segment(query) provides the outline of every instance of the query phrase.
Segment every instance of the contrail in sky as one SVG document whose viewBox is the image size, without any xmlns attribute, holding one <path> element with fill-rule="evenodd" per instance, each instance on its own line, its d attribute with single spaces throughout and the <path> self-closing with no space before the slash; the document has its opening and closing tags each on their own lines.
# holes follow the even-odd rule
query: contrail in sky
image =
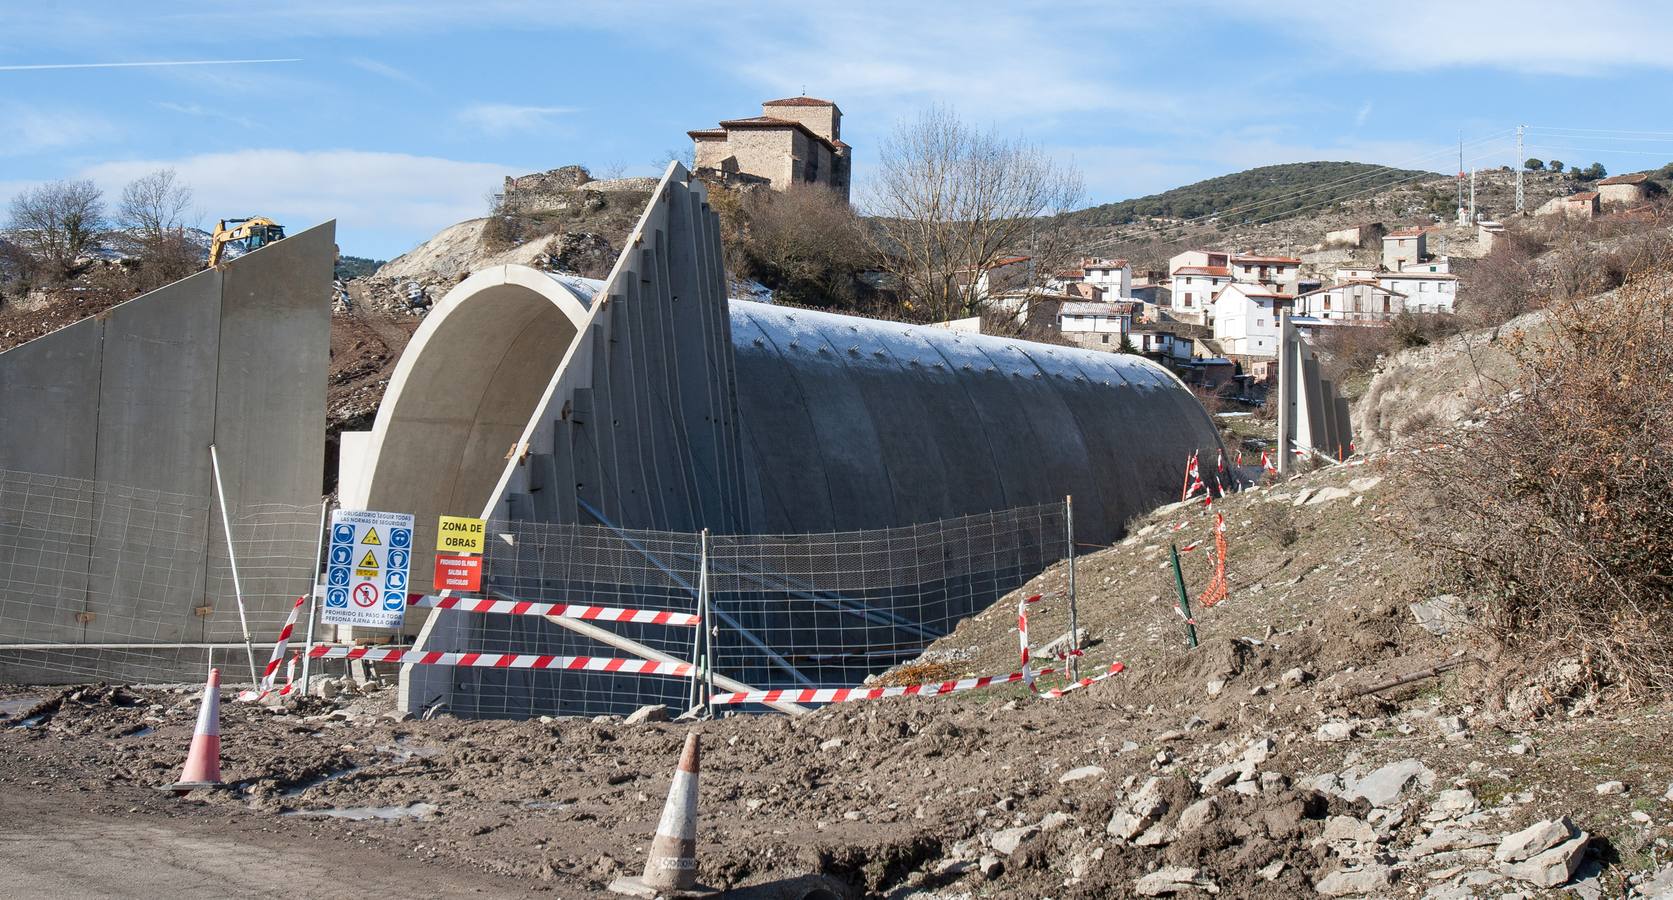
<svg viewBox="0 0 1673 900">
<path fill-rule="evenodd" d="M 133 62 L 62 64 L 0 65 L 0 71 L 54 70 L 67 69 L 198 66 L 215 65 L 258 64 L 302 62 L 300 58 L 281 59 L 202 60 L 176 61 Z"/>
</svg>

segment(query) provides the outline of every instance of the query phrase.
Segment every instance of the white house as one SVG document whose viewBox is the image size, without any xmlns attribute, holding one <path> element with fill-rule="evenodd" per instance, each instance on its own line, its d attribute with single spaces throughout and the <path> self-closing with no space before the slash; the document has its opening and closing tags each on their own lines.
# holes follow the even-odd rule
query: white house
<svg viewBox="0 0 1673 900">
<path fill-rule="evenodd" d="M 1107 296 L 1125 299 L 1132 296 L 1132 270 L 1126 259 L 1084 258 L 1081 263 L 1082 280 L 1086 283 L 1097 285 L 1103 288 Z"/>
<path fill-rule="evenodd" d="M 1269 291 L 1291 297 L 1296 294 L 1301 262 L 1300 258 L 1250 255 L 1237 255 L 1230 258 L 1230 266 L 1234 282 L 1261 286 Z"/>
<path fill-rule="evenodd" d="M 1403 263 L 1398 271 L 1405 272 L 1450 273 L 1450 257 L 1443 256 L 1413 263 Z"/>
<path fill-rule="evenodd" d="M 1348 267 L 1338 268 L 1335 273 L 1335 283 L 1341 283 L 1358 280 L 1363 281 L 1373 281 L 1384 271 L 1378 266 L 1371 267 Z"/>
<path fill-rule="evenodd" d="M 1128 336 L 1140 353 L 1161 361 L 1182 364 L 1193 359 L 1195 342 L 1192 338 L 1181 336 L 1165 330 L 1134 330 Z"/>
<path fill-rule="evenodd" d="M 1352 280 L 1298 295 L 1295 302 L 1295 315 L 1317 320 L 1324 324 L 1370 324 L 1381 325 L 1404 311 L 1405 296 L 1369 280 Z"/>
<path fill-rule="evenodd" d="M 1174 316 L 1182 321 L 1204 324 L 1209 314 L 1209 309 L 1216 295 L 1233 280 L 1231 271 L 1227 266 L 1189 265 L 1173 269 L 1171 280 L 1171 304 Z"/>
<path fill-rule="evenodd" d="M 1292 296 L 1269 290 L 1255 284 L 1233 283 L 1221 290 L 1215 299 L 1212 313 L 1214 338 L 1228 355 L 1273 357 L 1277 355 L 1279 311 L 1290 304 Z"/>
<path fill-rule="evenodd" d="M 1404 309 L 1414 313 L 1453 313 L 1457 290 L 1458 276 L 1446 273 L 1402 271 L 1382 273 L 1377 279 L 1378 285 L 1386 290 L 1400 294 L 1405 298 Z"/>
<path fill-rule="evenodd" d="M 1387 233 L 1383 239 L 1383 266 L 1392 271 L 1398 271 L 1403 264 L 1420 262 L 1428 257 L 1426 231 L 1421 227 L 1410 227 Z"/>
<path fill-rule="evenodd" d="M 1065 302 L 1060 305 L 1058 313 L 1058 329 L 1063 336 L 1084 346 L 1114 349 L 1120 346 L 1123 337 L 1131 331 L 1133 308 L 1129 303 Z"/>
<path fill-rule="evenodd" d="M 1169 275 L 1176 274 L 1179 269 L 1186 267 L 1228 267 L 1230 255 L 1224 252 L 1197 250 L 1187 250 L 1170 258 L 1169 263 Z"/>
</svg>

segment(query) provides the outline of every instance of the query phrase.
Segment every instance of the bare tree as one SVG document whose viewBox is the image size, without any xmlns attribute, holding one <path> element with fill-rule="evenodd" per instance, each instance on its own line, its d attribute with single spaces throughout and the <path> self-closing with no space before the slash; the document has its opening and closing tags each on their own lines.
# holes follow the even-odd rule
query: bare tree
<svg viewBox="0 0 1673 900">
<path fill-rule="evenodd" d="M 742 202 L 746 225 L 740 237 L 745 272 L 771 286 L 782 299 L 804 305 L 826 307 L 852 307 L 856 298 L 856 275 L 866 264 L 868 253 L 857 216 L 844 197 L 819 185 L 792 185 L 787 191 L 756 190 L 746 193 Z"/>
<path fill-rule="evenodd" d="M 669 162 L 678 162 L 689 171 L 695 171 L 696 165 L 695 144 L 679 149 L 670 148 L 660 156 L 653 160 L 653 165 L 658 176 L 667 169 Z"/>
<path fill-rule="evenodd" d="M 124 187 L 117 212 L 118 223 L 127 231 L 121 238 L 126 250 L 140 257 L 141 267 L 138 288 L 150 289 L 185 276 L 200 267 L 201 248 L 188 238 L 185 231 L 192 201 L 192 192 L 189 186 L 181 182 L 173 169 L 159 169 L 132 181 Z"/>
<path fill-rule="evenodd" d="M 118 210 L 118 221 L 121 226 L 130 230 L 141 240 L 148 243 L 158 242 L 167 235 L 183 230 L 193 196 L 191 188 L 179 180 L 175 170 L 166 168 L 157 170 L 134 180 L 124 187 Z"/>
<path fill-rule="evenodd" d="M 1072 208 L 1084 194 L 1080 173 L 1053 160 L 1038 145 L 970 127 L 946 107 L 933 107 L 900 127 L 880 149 L 879 169 L 866 195 L 867 212 L 875 218 L 874 238 L 880 267 L 898 279 L 913 316 L 939 321 L 979 312 L 986 300 L 978 291 L 982 273 L 1005 254 L 1019 252 L 1038 242 L 1040 219 Z"/>
<path fill-rule="evenodd" d="M 101 190 L 90 180 L 65 180 L 47 183 L 19 193 L 11 201 L 9 227 L 17 243 L 50 278 L 61 278 L 71 272 L 78 257 L 96 244 L 105 227 L 104 209 Z"/>
</svg>

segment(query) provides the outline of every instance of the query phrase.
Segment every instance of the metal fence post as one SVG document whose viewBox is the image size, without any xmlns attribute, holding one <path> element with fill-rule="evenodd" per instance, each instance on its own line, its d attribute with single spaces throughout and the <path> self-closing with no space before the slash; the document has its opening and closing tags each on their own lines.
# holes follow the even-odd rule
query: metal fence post
<svg viewBox="0 0 1673 900">
<path fill-rule="evenodd" d="M 1280 311 L 1278 350 L 1278 415 L 1277 433 L 1278 474 L 1281 479 L 1291 472 L 1292 434 L 1296 428 L 1295 415 L 1296 383 L 1299 375 L 1296 354 L 1298 350 L 1293 346 L 1296 341 L 1295 330 L 1290 317 L 1288 309 Z"/>
<path fill-rule="evenodd" d="M 707 558 L 706 530 L 700 538 L 698 583 L 694 603 L 694 611 L 698 617 L 698 624 L 693 630 L 690 662 L 692 666 L 688 710 L 696 710 L 701 700 L 701 686 L 703 682 L 701 662 L 704 649 L 706 631 L 710 626 L 705 605 Z"/>
<path fill-rule="evenodd" d="M 709 546 L 710 531 L 705 527 L 700 534 L 699 595 L 701 621 L 698 628 L 703 634 L 704 656 L 704 700 L 707 718 L 713 718 L 714 674 L 715 654 L 712 637 L 717 629 L 711 621 Z"/>
<path fill-rule="evenodd" d="M 1076 547 L 1074 533 L 1072 495 L 1066 495 L 1065 500 L 1065 512 L 1068 564 L 1069 626 L 1070 635 L 1068 665 L 1071 681 L 1078 681 L 1080 677 L 1078 621 L 1078 603 L 1076 585 Z"/>
<path fill-rule="evenodd" d="M 310 572 L 308 587 L 309 594 L 305 646 L 301 669 L 302 694 L 306 696 L 308 692 L 308 681 L 311 669 L 311 653 L 314 643 L 314 630 L 317 617 L 318 584 L 321 561 L 324 551 L 327 517 L 330 500 L 325 498 L 321 504 L 319 532 L 313 566 Z"/>
<path fill-rule="evenodd" d="M 1170 545 L 1172 567 L 1179 599 L 1180 611 L 1186 623 L 1188 647 L 1193 648 L 1198 647 L 1198 638 L 1190 606 L 1190 602 L 1183 578 L 1177 545 Z"/>
<path fill-rule="evenodd" d="M 230 522 L 230 515 L 227 507 L 216 445 L 212 443 L 209 447 L 216 490 L 219 502 L 228 555 L 243 638 L 246 649 L 253 687 L 259 688 L 260 680 L 254 656 L 253 643 L 247 619 Z"/>
</svg>

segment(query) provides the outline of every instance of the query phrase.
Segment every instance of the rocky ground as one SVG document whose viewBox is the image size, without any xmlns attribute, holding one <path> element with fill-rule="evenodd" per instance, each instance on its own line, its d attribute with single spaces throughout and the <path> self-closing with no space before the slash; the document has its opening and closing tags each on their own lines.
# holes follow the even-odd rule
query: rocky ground
<svg viewBox="0 0 1673 900">
<path fill-rule="evenodd" d="M 812 877 L 839 894 L 906 897 L 1341 896 L 1661 896 L 1673 887 L 1668 844 L 1673 816 L 1673 753 L 1660 738 L 1673 724 L 1673 708 L 1587 691 L 1581 660 L 1526 660 L 1475 638 L 1465 602 L 1431 593 L 1426 562 L 1392 533 L 1415 527 L 1403 501 L 1402 456 L 1389 454 L 1363 466 L 1331 468 L 1215 503 L 1228 522 L 1229 599 L 1196 613 L 1200 646 L 1190 649 L 1172 601 L 1166 547 L 1209 538 L 1209 518 L 1198 504 L 1157 511 L 1118 546 L 1082 556 L 1076 574 L 1088 672 L 1121 660 L 1128 671 L 1052 700 L 1017 685 L 962 694 L 847 704 L 802 717 L 734 716 L 698 725 L 613 718 L 515 722 L 413 721 L 393 712 L 392 689 L 375 685 L 271 708 L 228 703 L 223 719 L 224 769 L 232 789 L 174 800 L 150 789 L 175 777 L 192 729 L 197 689 L 121 686 L 7 693 L 8 727 L 0 728 L 0 796 L 66 797 L 104 806 L 114 822 L 216 818 L 297 840 L 348 841 L 398 867 L 433 862 L 561 896 L 585 896 L 641 865 L 687 728 L 704 735 L 698 874 L 717 887 L 757 886 L 760 896 L 800 896 Z M 1015 597 L 968 621 L 914 666 L 936 679 L 1016 669 Z M 1066 568 L 1059 564 L 1016 595 L 1043 594 L 1030 611 L 1036 658 L 1064 629 Z M 1208 581 L 1207 542 L 1185 556 L 1187 581 L 1197 591 Z"/>
</svg>

